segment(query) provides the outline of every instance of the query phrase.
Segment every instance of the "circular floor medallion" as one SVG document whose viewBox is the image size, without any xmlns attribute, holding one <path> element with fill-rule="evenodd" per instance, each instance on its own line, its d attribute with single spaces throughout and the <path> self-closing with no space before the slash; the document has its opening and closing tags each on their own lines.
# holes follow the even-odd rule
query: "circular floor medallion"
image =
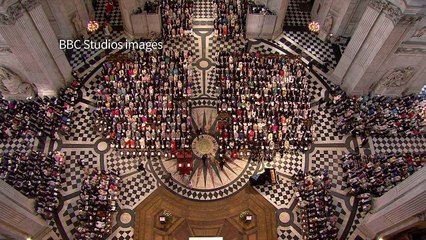
<svg viewBox="0 0 426 240">
<path fill-rule="evenodd" d="M 218 144 L 216 140 L 213 136 L 205 134 L 204 134 L 197 136 L 193 141 L 191 146 L 193 151 L 196 156 L 202 158 L 203 156 L 204 155 L 215 156 L 216 153 L 218 149 Z"/>
</svg>

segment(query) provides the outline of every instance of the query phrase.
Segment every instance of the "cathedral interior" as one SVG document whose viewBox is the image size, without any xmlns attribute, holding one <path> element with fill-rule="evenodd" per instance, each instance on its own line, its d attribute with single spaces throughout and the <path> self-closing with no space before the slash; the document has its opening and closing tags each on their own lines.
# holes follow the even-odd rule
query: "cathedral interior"
<svg viewBox="0 0 426 240">
<path fill-rule="evenodd" d="M 0 186 L 0 239 L 35 239 L 46 240 L 89 239 L 134 240 L 187 239 L 236 240 L 339 239 L 362 240 L 379 239 L 418 240 L 426 238 L 426 98 L 426 2 L 422 0 L 5 0 L 0 2 Z"/>
</svg>

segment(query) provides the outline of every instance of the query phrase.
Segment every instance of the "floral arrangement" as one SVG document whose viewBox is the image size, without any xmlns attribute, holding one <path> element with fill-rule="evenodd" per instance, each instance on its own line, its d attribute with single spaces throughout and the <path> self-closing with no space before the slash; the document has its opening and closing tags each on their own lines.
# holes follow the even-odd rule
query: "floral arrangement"
<svg viewBox="0 0 426 240">
<path fill-rule="evenodd" d="M 246 216 L 251 215 L 249 211 L 248 210 L 244 210 L 246 211 L 241 212 L 239 216 L 240 218 L 240 220 L 245 221 L 246 221 Z"/>
<path fill-rule="evenodd" d="M 173 218 L 173 216 L 171 212 L 167 210 L 163 210 L 162 214 L 161 215 L 166 218 L 166 222 L 171 222 Z"/>
</svg>

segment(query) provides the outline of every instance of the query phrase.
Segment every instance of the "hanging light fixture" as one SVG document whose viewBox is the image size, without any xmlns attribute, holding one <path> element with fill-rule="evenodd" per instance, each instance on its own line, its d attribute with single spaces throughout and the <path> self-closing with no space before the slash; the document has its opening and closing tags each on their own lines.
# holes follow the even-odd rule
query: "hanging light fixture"
<svg viewBox="0 0 426 240">
<path fill-rule="evenodd" d="M 320 24 L 316 21 L 314 20 L 310 22 L 308 27 L 310 31 L 314 32 L 318 32 L 320 29 Z"/>
<path fill-rule="evenodd" d="M 99 29 L 99 23 L 93 20 L 92 20 L 88 22 L 87 27 L 87 28 L 89 32 L 93 32 Z"/>
</svg>

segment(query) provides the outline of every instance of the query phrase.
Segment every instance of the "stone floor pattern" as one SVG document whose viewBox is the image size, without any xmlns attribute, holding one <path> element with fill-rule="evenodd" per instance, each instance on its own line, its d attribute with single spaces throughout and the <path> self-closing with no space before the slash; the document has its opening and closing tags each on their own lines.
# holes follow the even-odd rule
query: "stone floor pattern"
<svg viewBox="0 0 426 240">
<path fill-rule="evenodd" d="M 310 92 L 315 98 L 314 109 L 314 121 L 319 138 L 308 152 L 297 154 L 285 154 L 283 158 L 277 157 L 271 162 L 252 162 L 243 157 L 234 166 L 230 166 L 229 178 L 225 181 L 219 180 L 226 176 L 200 169 L 200 178 L 193 188 L 188 188 L 186 180 L 173 175 L 173 181 L 165 181 L 167 172 L 174 167 L 175 161 L 171 159 L 154 157 L 149 160 L 134 153 L 122 155 L 111 148 L 107 140 L 101 137 L 94 131 L 92 112 L 94 105 L 94 93 L 97 85 L 95 76 L 100 73 L 100 66 L 105 59 L 102 53 L 85 52 L 85 56 L 92 60 L 89 65 L 82 63 L 79 56 L 70 60 L 74 68 L 84 79 L 84 85 L 80 91 L 80 100 L 76 107 L 77 113 L 70 136 L 59 141 L 27 139 L 0 144 L 2 151 L 20 151 L 27 142 L 47 152 L 57 150 L 65 153 L 66 163 L 65 181 L 62 188 L 60 205 L 57 217 L 48 222 L 55 232 L 44 239 L 72 239 L 77 227 L 77 201 L 81 184 L 82 170 L 77 161 L 84 161 L 90 166 L 98 169 L 118 172 L 123 181 L 120 192 L 119 202 L 112 233 L 108 239 L 133 239 L 134 208 L 161 185 L 186 198 L 202 201 L 216 200 L 227 197 L 241 189 L 248 181 L 250 176 L 262 171 L 266 167 L 275 167 L 279 176 L 278 184 L 271 186 L 263 186 L 254 188 L 277 208 L 278 239 L 301 239 L 301 225 L 297 215 L 297 201 L 290 177 L 299 170 L 309 171 L 314 169 L 329 170 L 332 180 L 332 193 L 336 207 L 336 214 L 338 218 L 339 239 L 358 239 L 356 227 L 362 218 L 354 202 L 354 197 L 348 196 L 348 190 L 343 188 L 342 171 L 338 159 L 346 153 L 366 150 L 371 152 L 414 151 L 426 148 L 425 139 L 399 139 L 379 138 L 371 139 L 364 150 L 359 148 L 359 139 L 348 136 L 340 136 L 334 129 L 334 121 L 329 111 L 318 106 L 319 100 L 328 96 L 330 85 L 321 71 L 311 71 L 309 84 Z M 194 51 L 197 57 L 193 64 L 196 76 L 192 115 L 194 123 L 209 129 L 214 126 L 217 116 L 214 83 L 214 56 L 220 50 L 243 49 L 246 40 L 227 40 L 213 38 L 213 25 L 194 25 L 193 36 L 183 40 L 170 40 L 165 43 L 166 48 L 180 48 Z M 285 33 L 274 41 L 248 40 L 248 50 L 264 53 L 302 54 L 304 62 L 313 61 L 317 58 L 305 49 L 288 41 L 281 41 L 286 37 Z M 201 1 L 196 11 L 199 16 L 210 15 L 206 1 Z M 329 52 L 325 54 L 317 53 L 320 62 L 328 59 L 330 62 L 337 61 L 335 54 Z M 136 169 L 141 162 L 145 165 L 146 172 L 141 172 Z M 314 39 L 309 43 L 314 45 L 319 42 Z M 123 35 L 116 33 L 116 41 Z"/>
</svg>

